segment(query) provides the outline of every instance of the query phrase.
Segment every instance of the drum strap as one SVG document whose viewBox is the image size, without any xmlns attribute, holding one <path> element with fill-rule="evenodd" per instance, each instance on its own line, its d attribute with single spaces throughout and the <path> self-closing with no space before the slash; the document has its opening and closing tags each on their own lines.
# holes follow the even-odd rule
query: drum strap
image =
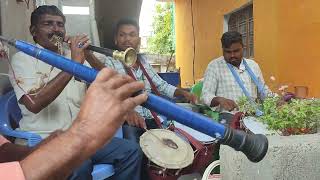
<svg viewBox="0 0 320 180">
<path fill-rule="evenodd" d="M 174 131 L 179 133 L 185 137 L 187 138 L 191 145 L 192 144 L 196 149 L 196 150 L 200 150 L 204 148 L 204 145 L 199 141 L 185 131 L 181 129 L 176 127 L 173 125 L 172 124 L 169 128 Z M 146 71 L 144 67 L 140 61 L 137 61 L 138 64 L 141 69 L 148 80 L 151 86 L 152 90 L 156 95 L 160 96 L 160 92 L 158 90 L 150 77 Z M 161 123 L 156 113 L 152 111 L 151 110 L 152 116 L 153 114 L 154 119 L 158 125 L 160 127 L 161 127 Z"/>
<path fill-rule="evenodd" d="M 231 64 L 227 63 L 227 65 L 234 77 L 238 84 L 241 88 L 243 92 L 250 102 L 252 104 L 256 107 L 256 115 L 259 116 L 263 115 L 263 112 L 260 110 L 259 109 L 254 101 L 248 91 L 245 87 L 243 82 L 240 78 L 238 74 L 234 69 Z M 250 67 L 248 65 L 244 58 L 243 61 L 243 62 L 248 73 L 251 78 L 254 82 L 258 88 L 258 92 L 259 92 L 261 97 L 263 98 L 265 97 L 265 93 L 264 88 L 262 84 L 254 74 Z"/>
<path fill-rule="evenodd" d="M 138 65 L 141 69 L 144 75 L 147 79 L 149 82 L 152 90 L 155 94 L 159 96 L 160 94 L 160 93 L 156 87 L 152 80 L 146 71 L 144 67 L 138 58 L 137 61 L 136 61 Z M 157 115 L 158 114 L 153 111 L 150 111 L 158 127 L 160 128 L 162 127 L 161 122 Z M 131 69 L 125 65 L 124 66 L 125 68 L 129 76 L 130 76 L 135 80 L 137 80 Z"/>
<path fill-rule="evenodd" d="M 199 141 L 183 130 L 172 125 L 169 128 L 174 131 L 179 133 L 188 139 L 189 142 L 198 150 L 200 150 L 204 148 L 204 145 Z M 141 60 L 137 60 L 136 62 L 143 72 L 143 73 L 149 82 L 152 90 L 155 94 L 159 96 L 160 94 L 160 92 L 158 90 L 150 77 L 144 67 L 140 61 Z M 159 128 L 161 128 L 161 122 L 157 115 L 158 114 L 153 111 L 151 111 L 151 113 L 155 121 Z M 132 77 L 132 78 L 136 80 L 136 79 L 131 69 L 126 67 L 128 75 Z"/>
<path fill-rule="evenodd" d="M 260 80 L 257 78 L 245 60 L 244 58 L 243 61 L 243 62 L 246 69 L 249 75 L 257 87 L 259 93 L 262 98 L 265 98 L 266 96 L 264 89 L 264 87 Z M 227 63 L 228 67 L 236 80 L 239 85 L 243 91 L 247 98 L 251 98 L 250 94 L 249 93 L 245 87 L 243 82 L 240 78 L 238 74 L 234 69 L 231 64 Z"/>
<path fill-rule="evenodd" d="M 200 149 L 204 148 L 204 145 L 199 141 L 185 131 L 181 129 L 176 127 L 173 125 L 172 124 L 169 128 L 169 129 L 182 135 L 187 138 L 191 145 L 192 144 L 196 150 L 200 150 Z"/>
<path fill-rule="evenodd" d="M 243 60 L 245 67 L 249 74 L 252 80 L 253 80 L 257 87 L 261 97 L 263 99 L 267 96 L 265 90 L 264 91 L 264 86 L 263 84 L 255 75 L 245 60 Z"/>
</svg>

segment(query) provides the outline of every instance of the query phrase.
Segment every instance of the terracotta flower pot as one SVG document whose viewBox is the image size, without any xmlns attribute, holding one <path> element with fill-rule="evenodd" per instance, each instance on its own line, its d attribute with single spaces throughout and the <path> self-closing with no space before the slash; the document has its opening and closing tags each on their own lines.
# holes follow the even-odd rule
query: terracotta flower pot
<svg viewBox="0 0 320 180">
<path fill-rule="evenodd" d="M 308 134 L 312 133 L 312 129 L 310 128 L 288 128 L 284 129 L 281 131 L 283 136 L 295 135 L 302 134 Z"/>
<path fill-rule="evenodd" d="M 307 97 L 308 95 L 308 87 L 306 86 L 296 86 L 294 87 L 295 91 L 295 96 L 298 98 L 302 98 L 302 99 Z"/>
</svg>

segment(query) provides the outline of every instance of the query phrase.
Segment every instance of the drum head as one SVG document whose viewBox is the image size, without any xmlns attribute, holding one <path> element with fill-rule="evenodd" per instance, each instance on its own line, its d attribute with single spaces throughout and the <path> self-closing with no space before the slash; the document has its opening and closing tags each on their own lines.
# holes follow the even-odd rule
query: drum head
<svg viewBox="0 0 320 180">
<path fill-rule="evenodd" d="M 242 121 L 243 126 L 248 130 L 254 134 L 259 134 L 270 135 L 276 133 L 276 131 L 270 130 L 269 131 L 267 125 L 263 123 L 258 121 L 255 117 L 249 116 L 247 117 L 245 117 Z"/>
<path fill-rule="evenodd" d="M 175 121 L 174 122 L 174 126 L 183 130 L 199 141 L 204 144 L 210 144 L 214 143 L 216 139 L 212 137 L 200 132 L 189 127 Z"/>
<path fill-rule="evenodd" d="M 145 132 L 140 138 L 140 145 L 143 151 L 150 161 L 161 167 L 171 169 L 180 169 L 186 167 L 192 163 L 194 158 L 194 153 L 192 148 L 190 144 L 183 140 L 179 137 L 173 132 L 168 130 L 162 129 L 153 129 Z"/>
</svg>

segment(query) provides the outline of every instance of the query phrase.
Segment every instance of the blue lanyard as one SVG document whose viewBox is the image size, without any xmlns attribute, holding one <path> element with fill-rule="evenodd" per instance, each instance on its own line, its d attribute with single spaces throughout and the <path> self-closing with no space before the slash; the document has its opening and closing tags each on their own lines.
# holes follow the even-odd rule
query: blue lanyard
<svg viewBox="0 0 320 180">
<path fill-rule="evenodd" d="M 264 89 L 264 85 L 255 75 L 251 69 L 248 65 L 246 61 L 244 60 L 243 60 L 245 67 L 249 74 L 252 79 L 256 85 L 258 89 L 258 91 L 262 100 L 263 99 L 266 97 L 266 93 Z"/>
<path fill-rule="evenodd" d="M 248 91 L 245 87 L 244 84 L 240 78 L 238 74 L 234 69 L 231 64 L 227 63 L 228 67 L 239 85 L 241 88 L 243 92 L 250 102 L 250 103 L 256 107 L 256 116 L 260 116 L 263 115 L 263 112 L 260 110 L 259 109 L 254 101 L 250 95 Z M 248 71 L 249 75 L 252 79 L 258 88 L 258 91 L 262 97 L 263 99 L 265 96 L 265 94 L 262 83 L 259 81 L 250 68 L 245 60 L 243 59 L 244 64 L 247 71 Z"/>
</svg>

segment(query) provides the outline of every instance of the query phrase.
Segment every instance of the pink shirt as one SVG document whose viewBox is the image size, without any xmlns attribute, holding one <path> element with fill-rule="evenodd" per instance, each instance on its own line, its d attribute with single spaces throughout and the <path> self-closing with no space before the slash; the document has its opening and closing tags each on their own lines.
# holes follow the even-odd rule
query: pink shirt
<svg viewBox="0 0 320 180">
<path fill-rule="evenodd" d="M 1 146 L 6 143 L 9 142 L 8 140 L 1 135 L 0 136 L 0 146 Z"/>
<path fill-rule="evenodd" d="M 10 162 L 6 163 L 0 163 L 0 179 L 6 180 L 4 179 L 17 180 L 25 180 L 25 178 L 21 167 L 19 163 L 20 162 Z M 1 146 L 5 143 L 10 142 L 2 136 L 0 134 L 0 146 Z"/>
<path fill-rule="evenodd" d="M 23 172 L 19 163 L 20 162 L 11 162 L 7 163 L 0 163 L 0 179 L 6 180 L 4 179 L 13 180 L 25 180 L 25 178 Z"/>
</svg>

